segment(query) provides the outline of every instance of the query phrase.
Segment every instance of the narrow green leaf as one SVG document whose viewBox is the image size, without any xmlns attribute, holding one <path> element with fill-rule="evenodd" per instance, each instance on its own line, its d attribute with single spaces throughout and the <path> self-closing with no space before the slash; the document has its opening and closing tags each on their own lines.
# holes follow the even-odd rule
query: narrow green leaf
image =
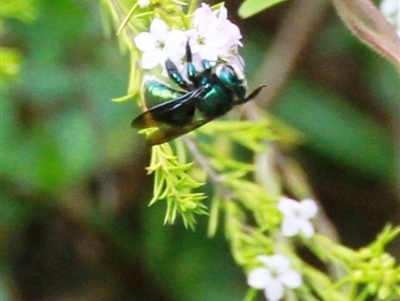
<svg viewBox="0 0 400 301">
<path fill-rule="evenodd" d="M 272 6 L 280 3 L 285 1 L 287 0 L 248 0 L 244 2 L 243 2 L 239 9 L 239 13 L 240 17 L 245 18 L 247 18 L 256 14 Z"/>
<path fill-rule="evenodd" d="M 138 5 L 138 3 L 135 3 L 132 7 L 128 14 L 120 25 L 117 31 L 117 35 L 119 35 L 121 31 L 122 31 L 129 21 L 136 9 Z"/>
<path fill-rule="evenodd" d="M 395 152 L 394 145 L 387 130 L 371 118 L 354 109 L 345 100 L 323 88 L 304 81 L 297 81 L 290 84 L 285 92 L 276 102 L 272 108 L 273 112 L 303 132 L 307 138 L 306 144 L 317 152 L 342 165 L 346 165 L 376 178 L 384 180 L 392 179 L 395 172 Z"/>
</svg>

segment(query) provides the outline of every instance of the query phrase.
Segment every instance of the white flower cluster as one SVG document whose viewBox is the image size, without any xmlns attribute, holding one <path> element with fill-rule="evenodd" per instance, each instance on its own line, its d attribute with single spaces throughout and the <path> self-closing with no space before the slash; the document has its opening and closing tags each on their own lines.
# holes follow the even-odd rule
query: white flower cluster
<svg viewBox="0 0 400 301">
<path fill-rule="evenodd" d="M 309 220 L 317 214 L 318 208 L 314 200 L 308 199 L 302 200 L 300 203 L 294 200 L 286 197 L 282 197 L 278 204 L 278 208 L 283 215 L 284 216 L 281 228 L 282 233 L 284 236 L 291 237 L 301 233 L 304 237 L 309 238 L 314 234 L 314 228 Z"/>
<path fill-rule="evenodd" d="M 149 32 L 140 32 L 134 39 L 135 45 L 142 53 L 140 64 L 143 69 L 149 70 L 155 68 L 160 65 L 163 69 L 163 75 L 167 75 L 165 68 L 165 61 L 169 58 L 177 67 L 180 72 L 185 73 L 185 65 L 186 61 L 185 50 L 186 43 L 189 42 L 190 47 L 193 57 L 193 63 L 197 66 L 201 66 L 201 60 L 208 60 L 212 64 L 216 63 L 220 58 L 231 64 L 236 64 L 238 68 L 243 68 L 243 62 L 241 58 L 238 54 L 238 46 L 242 46 L 240 40 L 242 37 L 239 28 L 227 19 L 227 9 L 223 7 L 216 11 L 212 11 L 209 5 L 203 3 L 202 6 L 195 11 L 192 22 L 193 28 L 188 30 L 170 29 L 164 20 L 157 18 L 153 19 L 151 23 Z"/>
<path fill-rule="evenodd" d="M 292 269 L 289 258 L 281 254 L 277 254 L 270 256 L 260 255 L 256 258 L 265 266 L 253 269 L 249 274 L 247 279 L 248 285 L 256 289 L 263 289 L 266 299 L 270 301 L 278 301 L 283 297 L 285 288 L 293 289 L 299 287 L 303 282 L 300 274 Z M 286 197 L 281 197 L 278 203 L 278 208 L 283 215 L 283 219 L 281 227 L 281 231 L 283 236 L 291 237 L 301 233 L 306 238 L 310 238 L 314 233 L 314 229 L 310 221 L 317 213 L 318 208 L 315 202 L 310 199 L 303 200 L 299 202 Z"/>
<path fill-rule="evenodd" d="M 262 267 L 258 267 L 251 271 L 248 277 L 247 281 L 250 286 L 257 289 L 264 289 L 264 294 L 267 300 L 272 301 L 280 300 L 284 294 L 284 288 L 296 288 L 302 284 L 302 279 L 300 274 L 292 270 L 290 262 L 288 258 L 281 254 L 277 254 L 270 256 L 260 255 L 256 258 L 265 265 Z"/>
</svg>

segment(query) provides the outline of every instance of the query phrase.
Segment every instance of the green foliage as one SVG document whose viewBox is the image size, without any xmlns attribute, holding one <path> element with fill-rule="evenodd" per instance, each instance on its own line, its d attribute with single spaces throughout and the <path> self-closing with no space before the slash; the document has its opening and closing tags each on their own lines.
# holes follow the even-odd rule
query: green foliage
<svg viewBox="0 0 400 301">
<path fill-rule="evenodd" d="M 19 74 L 18 80 L 2 87 L 2 118 L 1 122 L 2 152 L 1 176 L 15 184 L 23 192 L 33 191 L 58 194 L 79 179 L 85 179 L 102 160 L 121 160 L 121 155 L 126 155 L 131 151 L 132 143 L 127 143 L 125 139 L 121 139 L 130 129 L 117 121 L 116 115 L 124 114 L 129 121 L 132 113 L 123 106 L 116 106 L 108 101 L 118 91 L 123 91 L 123 80 L 119 80 L 123 66 L 114 55 L 115 50 L 109 45 L 98 51 L 85 54 L 93 61 L 101 61 L 105 63 L 91 65 L 83 70 L 79 69 L 86 63 L 80 62 L 84 57 L 68 56 L 71 46 L 76 47 L 83 42 L 76 38 L 78 30 L 88 32 L 84 42 L 95 44 L 102 33 L 99 26 L 97 32 L 93 24 L 85 23 L 85 14 L 70 2 L 60 1 L 61 5 L 57 5 L 56 0 L 43 7 L 35 22 L 28 25 L 15 23 L 14 31 L 32 50 L 23 57 L 21 67 L 24 71 Z M 61 15 L 70 16 L 73 25 L 67 27 L 60 19 L 55 10 Z M 72 59 L 78 66 L 66 68 L 64 60 Z M 29 108 L 25 115 L 18 111 L 22 105 Z M 108 141 L 105 148 L 93 146 Z M 118 62 L 122 67 L 115 70 L 113 62 Z M 24 102 L 18 101 L 22 97 Z M 76 49 L 72 52 L 78 53 Z"/>
<path fill-rule="evenodd" d="M 348 104 L 346 100 L 307 81 L 297 81 L 289 84 L 286 90 L 273 107 L 272 111 L 286 120 L 295 127 L 307 133 L 307 145 L 322 155 L 344 164 L 385 181 L 393 179 L 395 172 L 395 155 L 391 139 L 386 130 L 370 118 L 362 114 Z M 296 118 L 299 114 L 304 118 Z"/>
<path fill-rule="evenodd" d="M 269 120 L 264 120 L 259 122 L 249 121 L 215 121 L 210 124 L 208 124 L 200 129 L 201 132 L 211 137 L 222 134 L 232 142 L 236 143 L 255 152 L 265 151 L 266 149 L 259 141 L 266 140 L 271 140 L 276 139 L 276 135 L 268 128 L 270 124 Z"/>
<path fill-rule="evenodd" d="M 1 59 L 0 66 L 0 76 L 5 80 L 9 79 L 16 76 L 19 73 L 21 56 L 19 52 L 15 50 L 3 47 L 1 47 L 0 50 Z"/>
<path fill-rule="evenodd" d="M 32 2 L 22 1 L 2 1 L 2 17 L 18 19 L 2 23 L 5 35 L 12 33 L 10 52 L 2 52 L 1 77 L 7 80 L 2 87 L 1 126 L 1 259 L 0 299 L 11 300 L 22 297 L 27 282 L 17 283 L 21 275 L 47 288 L 63 286 L 53 275 L 62 275 L 69 286 L 59 293 L 60 298 L 91 298 L 78 290 L 90 283 L 90 292 L 107 298 L 106 292 L 132 291 L 132 296 L 119 295 L 108 300 L 154 300 L 153 295 L 139 296 L 144 291 L 158 293 L 168 300 L 242 300 L 246 288 L 244 274 L 260 264 L 254 256 L 279 251 L 289 256 L 296 270 L 302 273 L 305 285 L 286 295 L 291 300 L 368 300 L 397 301 L 400 293 L 399 264 L 385 249 L 399 232 L 398 228 L 385 228 L 375 241 L 362 249 L 351 249 L 320 233 L 309 239 L 288 239 L 280 235 L 281 215 L 276 206 L 278 197 L 285 192 L 300 199 L 312 195 L 307 182 L 286 152 L 301 143 L 333 165 L 345 167 L 357 177 L 361 174 L 369 178 L 377 178 L 386 185 L 392 181 L 395 162 L 394 148 L 387 129 L 356 106 L 348 105 L 348 95 L 331 92 L 332 86 L 316 84 L 312 74 L 296 73 L 273 106 L 271 114 L 260 112 L 261 120 L 236 120 L 235 112 L 171 143 L 152 148 L 148 172 L 154 176 L 154 189 L 150 203 L 155 205 L 147 210 L 140 195 L 148 196 L 144 182 L 145 149 L 128 124 L 138 112 L 138 104 L 124 100 L 139 100 L 142 71 L 136 65 L 138 57 L 129 32 L 146 31 L 153 14 L 138 8 L 132 9 L 134 1 L 105 1 L 105 14 L 112 12 L 115 31 L 121 26 L 119 45 L 131 54 L 129 61 L 116 54 L 115 41 L 105 42 L 96 7 L 88 3 L 56 0 L 41 1 L 35 8 L 16 10 L 11 14 L 5 8 Z M 376 108 L 389 114 L 398 112 L 398 74 L 377 56 L 371 56 L 335 22 L 323 24 L 335 30 L 320 33 L 319 50 L 323 60 L 334 52 L 335 63 L 348 56 L 360 67 L 361 74 L 351 87 L 364 82 L 365 95 L 374 95 Z M 265 36 L 261 45 L 259 28 L 252 28 L 245 36 L 243 51 L 249 76 L 255 72 L 270 37 Z M 162 15 L 172 24 L 187 25 L 186 13 L 192 13 L 197 4 L 195 0 L 181 11 L 174 8 L 178 1 L 164 1 L 169 9 Z M 58 265 L 66 257 L 56 257 L 65 253 L 78 256 L 64 261 L 82 274 L 74 278 Z M 298 251 L 306 249 L 320 260 L 319 269 L 302 260 Z M 179 227 L 161 227 L 160 223 L 173 224 L 181 219 L 186 227 L 198 230 L 194 234 Z M 127 96 L 117 99 L 120 103 L 111 103 L 109 99 L 125 94 L 126 74 L 130 74 Z M 250 288 L 246 301 L 260 297 L 260 292 Z M 110 10 L 108 5 L 120 2 L 122 14 Z M 363 225 L 356 234 L 357 238 L 367 232 L 370 225 Z M 324 185 L 330 192 L 338 188 L 328 180 Z M 201 232 L 208 224 L 209 240 Z M 160 0 L 155 13 L 162 13 Z M 21 25 L 21 19 L 35 21 Z M 252 43 L 249 39 L 253 33 L 257 34 Z M 254 46 L 251 54 L 247 51 L 250 45 Z M 349 210 L 344 206 L 333 210 Z M 75 278 L 79 282 L 71 289 Z M 227 247 L 222 232 L 229 243 Z M 353 214 L 361 215 L 361 209 Z"/>
<path fill-rule="evenodd" d="M 280 3 L 287 1 L 288 0 L 247 0 L 242 3 L 242 4 L 239 9 L 239 15 L 243 18 L 247 18 L 252 16 L 268 8 Z"/>
<path fill-rule="evenodd" d="M 150 206 L 159 200 L 164 200 L 167 204 L 167 210 L 164 222 L 166 224 L 173 224 L 179 214 L 182 218 L 185 226 L 194 229 L 195 221 L 195 215 L 202 214 L 206 214 L 205 205 L 201 202 L 205 197 L 203 193 L 196 193 L 191 191 L 199 187 L 203 184 L 196 181 L 188 174 L 188 170 L 191 168 L 192 164 L 183 162 L 173 153 L 169 144 L 163 144 L 152 148 L 152 158 L 148 170 L 150 174 L 154 172 L 154 184 L 153 197 L 150 202 Z"/>
<path fill-rule="evenodd" d="M 355 251 L 345 247 L 334 244 L 325 237 L 319 235 L 315 237 L 315 244 L 307 244 L 319 258 L 325 262 L 340 263 L 348 274 L 333 284 L 327 279 L 323 281 L 312 282 L 312 287 L 322 295 L 326 294 L 326 289 L 330 289 L 331 286 L 338 290 L 342 290 L 342 294 L 334 297 L 336 298 L 325 297 L 326 300 L 368 300 L 372 297 L 375 300 L 396 301 L 400 295 L 400 267 L 396 264 L 396 260 L 392 256 L 385 252 L 386 245 L 393 240 L 400 232 L 400 228 L 393 228 L 386 226 L 375 241 L 368 246 Z M 309 267 L 305 270 L 305 274 L 310 273 L 311 278 L 322 279 L 322 275 L 314 269 Z"/>
<path fill-rule="evenodd" d="M 277 202 L 286 188 L 290 194 L 308 197 L 307 184 L 302 181 L 297 167 L 283 160 L 282 165 L 276 168 L 271 157 L 275 152 L 274 147 L 292 146 L 296 139 L 305 138 L 273 118 L 269 119 L 264 117 L 261 121 L 214 121 L 186 137 L 175 139 L 175 153 L 168 143 L 152 147 L 152 155 L 148 172 L 154 174 L 154 190 L 150 205 L 160 201 L 166 202 L 165 224 L 173 224 L 179 215 L 187 227 L 194 228 L 197 215 L 208 214 L 207 208 L 204 204 L 205 194 L 199 191 L 204 182 L 196 180 L 206 173 L 214 188 L 210 202 L 208 235 L 216 235 L 221 215 L 223 215 L 225 234 L 229 242 L 234 259 L 246 272 L 257 266 L 256 255 L 282 252 L 289 255 L 297 270 L 302 270 L 305 284 L 299 289 L 298 298 L 292 292 L 293 300 L 354 300 L 361 301 L 373 295 L 380 300 L 394 300 L 398 294 L 392 289 L 400 283 L 395 275 L 398 269 L 393 260 L 384 250 L 384 246 L 398 234 L 398 230 L 385 230 L 376 243 L 357 252 L 345 247 L 322 235 L 317 235 L 309 240 L 302 238 L 298 241 L 292 241 L 281 234 L 282 213 L 277 209 Z M 362 166 L 366 170 L 385 180 L 392 175 L 393 157 L 391 144 L 383 131 L 350 107 L 345 106 L 328 93 L 301 82 L 286 91 L 287 102 L 281 101 L 274 111 L 288 119 L 299 120 L 295 117 L 301 114 L 303 123 L 297 126 L 308 133 L 308 143 L 315 146 L 318 151 L 355 167 Z M 166 0 L 165 9 L 171 13 L 167 15 L 156 7 L 151 6 L 142 11 L 136 3 L 130 8 L 108 3 L 114 18 L 115 26 L 123 41 L 129 41 L 126 46 L 136 61 L 140 57 L 132 41 L 135 33 L 148 26 L 150 18 L 156 16 L 164 19 L 166 23 L 181 28 L 187 28 L 189 14 L 185 15 L 170 2 Z M 305 246 L 329 267 L 339 267 L 338 280 L 306 263 L 299 256 L 294 245 L 298 243 Z M 241 16 L 249 16 L 277 2 L 246 1 L 240 10 Z M 256 167 L 268 170 L 259 172 L 253 165 L 243 162 L 237 154 L 238 149 L 252 156 L 265 158 L 265 166 Z M 133 63 L 128 95 L 139 95 L 141 72 Z M 203 172 L 199 173 L 192 163 L 187 163 L 184 144 Z M 264 186 L 262 177 L 256 178 L 257 174 L 267 174 L 274 183 Z M 361 254 L 374 251 L 373 256 L 380 259 L 376 262 Z M 366 145 L 362 156 L 353 150 L 360 145 Z M 375 271 L 378 264 L 384 264 L 387 274 Z M 255 296 L 251 290 L 245 300 L 253 300 Z M 123 15 L 119 13 L 121 7 L 125 10 Z M 320 142 L 313 144 L 311 138 Z M 348 291 L 348 284 L 353 287 Z"/>
<path fill-rule="evenodd" d="M 1 4 L 0 16 L 2 23 L 4 19 L 16 19 L 20 21 L 26 22 L 30 22 L 35 20 L 37 14 L 36 1 L 34 0 L 3 0 Z"/>
<path fill-rule="evenodd" d="M 149 204 L 151 205 L 160 200 L 164 200 L 167 205 L 167 211 L 165 216 L 164 223 L 171 224 L 175 222 L 177 215 L 181 217 L 186 227 L 194 228 L 196 214 L 206 214 L 206 206 L 201 202 L 205 197 L 203 193 L 193 192 L 192 190 L 201 186 L 203 184 L 190 177 L 187 173 L 191 165 L 174 155 L 169 145 L 160 145 L 152 148 L 152 157 L 150 166 L 148 168 L 149 173 L 154 173 L 154 184 L 153 197 Z M 141 83 L 144 74 L 137 67 L 137 63 L 139 56 L 139 52 L 133 43 L 133 38 L 135 34 L 147 28 L 151 20 L 155 15 L 162 16 L 168 24 L 177 27 L 188 27 L 188 19 L 181 11 L 180 7 L 181 3 L 174 1 L 164 1 L 162 9 L 158 9 L 158 6 L 154 6 L 154 10 L 145 9 L 140 8 L 137 2 L 132 7 L 128 7 L 109 1 L 104 1 L 105 8 L 110 11 L 112 19 L 109 23 L 114 23 L 117 28 L 117 34 L 123 49 L 130 49 L 130 53 L 132 57 L 132 62 L 129 87 L 127 96 L 114 99 L 116 101 L 124 101 L 140 94 Z M 189 10 L 193 10 L 197 5 L 189 7 Z M 123 15 L 121 9 L 125 11 Z"/>
<path fill-rule="evenodd" d="M 0 19 L 0 25 L 2 29 L 1 33 L 2 37 L 7 31 L 7 27 L 4 24 L 6 20 L 15 19 L 19 21 L 26 22 L 30 22 L 34 20 L 36 14 L 36 10 L 34 6 L 34 1 L 30 0 L 5 0 L 1 2 Z M 0 49 L 0 54 L 1 58 L 0 63 L 0 76 L 2 80 L 7 82 L 9 80 L 16 77 L 19 73 L 21 60 L 21 53 L 15 49 L 9 47 L 5 47 L 1 46 Z"/>
<path fill-rule="evenodd" d="M 373 50 L 383 56 L 398 69 L 400 68 L 400 57 L 398 49 L 400 45 L 394 29 L 392 29 L 380 11 L 373 3 L 366 1 L 357 1 L 335 0 L 333 2 L 339 15 L 347 26 L 358 38 L 361 41 L 367 45 Z M 272 6 L 287 1 L 285 0 L 245 0 L 239 8 L 239 15 L 243 18 L 248 18 Z"/>
</svg>

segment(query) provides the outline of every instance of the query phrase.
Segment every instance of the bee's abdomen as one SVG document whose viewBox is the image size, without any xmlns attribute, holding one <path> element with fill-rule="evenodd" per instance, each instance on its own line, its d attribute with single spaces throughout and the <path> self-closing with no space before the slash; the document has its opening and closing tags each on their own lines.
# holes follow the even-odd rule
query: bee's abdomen
<svg viewBox="0 0 400 301">
<path fill-rule="evenodd" d="M 162 103 L 181 97 L 184 93 L 155 80 L 150 80 L 145 82 L 142 90 L 142 95 L 145 105 L 149 108 Z"/>
</svg>

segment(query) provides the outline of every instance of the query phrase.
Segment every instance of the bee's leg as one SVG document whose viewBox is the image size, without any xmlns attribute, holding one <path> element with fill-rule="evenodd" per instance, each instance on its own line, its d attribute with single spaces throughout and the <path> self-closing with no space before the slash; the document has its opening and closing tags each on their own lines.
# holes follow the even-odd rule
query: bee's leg
<svg viewBox="0 0 400 301">
<path fill-rule="evenodd" d="M 256 97 L 259 93 L 265 86 L 266 85 L 261 85 L 252 92 L 251 92 L 249 96 L 248 96 L 242 100 L 237 101 L 236 100 L 235 105 L 242 104 Z"/>
<path fill-rule="evenodd" d="M 196 88 L 198 87 L 197 72 L 193 63 L 192 62 L 192 54 L 189 43 L 189 39 L 186 44 L 186 53 L 187 71 L 188 77 L 191 82 L 193 82 Z"/>
<path fill-rule="evenodd" d="M 191 85 L 187 82 L 185 80 L 179 72 L 175 64 L 169 59 L 167 59 L 165 63 L 165 66 L 168 74 L 171 79 L 182 88 L 186 90 L 190 89 L 190 87 Z"/>
<path fill-rule="evenodd" d="M 212 67 L 212 66 L 208 60 L 202 60 L 202 65 L 204 69 L 204 72 L 209 75 L 210 73 L 211 75 Z"/>
</svg>

